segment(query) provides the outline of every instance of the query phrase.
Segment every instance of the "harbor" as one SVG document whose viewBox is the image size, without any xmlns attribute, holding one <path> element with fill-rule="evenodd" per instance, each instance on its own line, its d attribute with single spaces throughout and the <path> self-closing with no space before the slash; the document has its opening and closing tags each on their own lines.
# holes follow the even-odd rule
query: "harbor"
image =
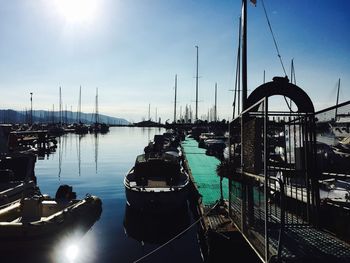
<svg viewBox="0 0 350 263">
<path fill-rule="evenodd" d="M 301 262 L 340 263 L 350 262 L 350 118 L 349 69 L 348 2 L 340 6 L 323 1 L 313 6 L 306 2 L 282 3 L 272 0 L 247 0 L 218 2 L 177 0 L 170 3 L 162 1 L 59 0 L 22 3 L 18 0 L 0 4 L 0 34 L 3 40 L 0 44 L 0 86 L 2 90 L 0 114 L 0 240 L 1 262 L 93 263 L 98 262 L 168 263 L 177 262 L 205 263 L 230 262 L 297 263 Z"/>
</svg>

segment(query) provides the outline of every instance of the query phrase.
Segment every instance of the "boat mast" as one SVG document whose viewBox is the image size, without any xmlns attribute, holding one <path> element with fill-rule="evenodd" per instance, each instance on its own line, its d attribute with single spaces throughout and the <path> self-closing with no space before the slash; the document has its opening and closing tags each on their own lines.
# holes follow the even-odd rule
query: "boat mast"
<svg viewBox="0 0 350 263">
<path fill-rule="evenodd" d="M 53 108 L 52 113 L 52 122 L 54 125 L 55 121 L 55 108 L 53 103 L 53 107 L 52 110 Z"/>
<path fill-rule="evenodd" d="M 339 97 L 340 83 L 340 77 L 338 81 L 337 97 L 336 102 L 336 106 L 337 106 L 335 110 L 335 119 L 336 121 L 338 110 Z"/>
<path fill-rule="evenodd" d="M 96 92 L 95 103 L 95 123 L 97 124 L 99 122 L 99 118 L 98 105 L 98 88 L 96 88 Z"/>
<path fill-rule="evenodd" d="M 195 46 L 196 50 L 196 108 L 195 117 L 195 121 L 198 121 L 198 47 L 197 45 Z"/>
<path fill-rule="evenodd" d="M 247 90 L 247 0 L 242 0 L 242 15 L 243 19 L 242 30 L 242 111 L 246 110 Z"/>
<path fill-rule="evenodd" d="M 77 118 L 78 116 L 77 120 L 78 118 L 78 123 L 81 123 L 81 87 L 80 85 L 79 94 L 78 108 L 78 112 L 77 116 L 78 114 Z"/>
<path fill-rule="evenodd" d="M 62 102 L 61 89 L 61 85 L 59 88 L 59 123 L 61 127 L 62 125 Z"/>
<path fill-rule="evenodd" d="M 177 95 L 177 73 L 175 76 L 175 91 L 174 106 L 174 123 L 176 123 L 176 111 Z"/>
<path fill-rule="evenodd" d="M 214 114 L 214 122 L 218 121 L 217 120 L 217 83 L 215 83 L 215 99 Z"/>
<path fill-rule="evenodd" d="M 151 120 L 150 113 L 150 105 L 149 103 L 148 114 L 148 120 L 150 121 Z"/>
</svg>

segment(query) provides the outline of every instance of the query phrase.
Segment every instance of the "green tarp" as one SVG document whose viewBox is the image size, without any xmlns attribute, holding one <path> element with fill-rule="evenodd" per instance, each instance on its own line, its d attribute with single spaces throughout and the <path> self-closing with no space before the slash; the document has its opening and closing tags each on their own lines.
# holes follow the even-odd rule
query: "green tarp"
<svg viewBox="0 0 350 263">
<path fill-rule="evenodd" d="M 186 138 L 186 140 L 182 142 L 182 145 L 189 167 L 191 170 L 194 182 L 197 186 L 200 193 L 203 197 L 203 205 L 211 205 L 220 199 L 220 177 L 217 175 L 216 170 L 217 166 L 220 162 L 217 158 L 213 156 L 209 156 L 205 154 L 206 150 L 198 147 L 197 141 L 191 138 Z M 225 177 L 223 180 L 223 191 L 224 199 L 228 199 L 228 181 Z"/>
</svg>

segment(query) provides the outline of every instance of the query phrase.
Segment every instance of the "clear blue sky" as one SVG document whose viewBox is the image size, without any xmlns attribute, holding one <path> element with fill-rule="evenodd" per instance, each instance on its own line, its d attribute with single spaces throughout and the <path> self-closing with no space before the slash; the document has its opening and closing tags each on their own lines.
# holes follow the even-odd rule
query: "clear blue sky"
<svg viewBox="0 0 350 263">
<path fill-rule="evenodd" d="M 33 92 L 34 109 L 51 109 L 53 104 L 58 108 L 59 86 L 62 86 L 63 104 L 76 111 L 78 102 L 79 86 L 82 86 L 82 108 L 86 113 L 94 110 L 95 88 L 99 87 L 99 109 L 101 113 L 134 121 L 138 121 L 147 116 L 149 102 L 153 118 L 156 106 L 161 120 L 172 119 L 173 113 L 174 75 L 178 73 L 178 112 L 187 104 L 195 105 L 195 68 L 196 54 L 195 45 L 199 45 L 199 115 L 205 114 L 214 102 L 214 84 L 218 82 L 218 113 L 221 118 L 231 117 L 232 93 L 228 90 L 233 89 L 237 45 L 238 23 L 241 4 L 239 0 L 222 1 L 204 0 L 0 0 L 0 108 L 12 108 L 20 110 L 30 107 L 29 93 Z M 317 110 L 335 104 L 337 78 L 342 78 L 341 101 L 349 100 L 350 66 L 350 2 L 345 0 L 298 0 L 290 1 L 264 0 L 288 74 L 290 70 L 290 61 L 294 57 L 297 84 L 309 94 Z M 261 2 L 257 0 L 257 8 L 250 3 L 248 13 L 248 83 L 250 91 L 262 83 L 264 69 L 268 80 L 277 75 L 283 75 L 263 11 Z"/>
</svg>

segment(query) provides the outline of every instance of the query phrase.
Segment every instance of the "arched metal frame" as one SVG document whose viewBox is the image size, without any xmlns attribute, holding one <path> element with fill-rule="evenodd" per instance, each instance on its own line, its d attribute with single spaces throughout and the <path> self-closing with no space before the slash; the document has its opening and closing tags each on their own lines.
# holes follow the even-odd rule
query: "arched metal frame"
<svg viewBox="0 0 350 263">
<path fill-rule="evenodd" d="M 248 108 L 253 105 L 260 100 L 266 97 L 270 97 L 276 95 L 280 95 L 285 96 L 291 99 L 295 103 L 298 108 L 298 112 L 303 113 L 313 113 L 315 112 L 313 104 L 311 100 L 307 94 L 299 87 L 289 82 L 288 78 L 278 77 L 274 77 L 272 82 L 265 83 L 255 89 L 249 96 L 246 103 L 247 107 Z"/>
</svg>

